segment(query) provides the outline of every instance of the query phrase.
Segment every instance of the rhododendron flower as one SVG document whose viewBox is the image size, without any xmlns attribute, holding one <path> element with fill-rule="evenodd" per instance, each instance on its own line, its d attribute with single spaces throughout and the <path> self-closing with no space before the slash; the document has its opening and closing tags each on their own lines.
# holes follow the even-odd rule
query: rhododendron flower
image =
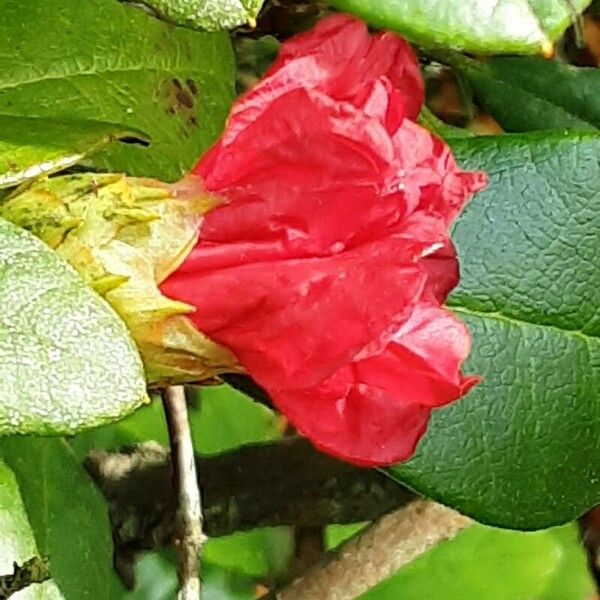
<svg viewBox="0 0 600 600">
<path fill-rule="evenodd" d="M 338 14 L 283 45 L 278 59 L 258 85 L 236 103 L 220 141 L 201 159 L 190 176 L 173 186 L 115 175 L 70 175 L 36 183 L 0 205 L 0 215 L 35 232 L 75 267 L 107 299 L 126 322 L 140 349 L 150 385 L 205 380 L 226 372 L 246 372 L 268 392 L 276 406 L 298 430 L 324 451 L 359 465 L 385 465 L 410 458 L 433 410 L 461 398 L 477 380 L 461 374 L 461 366 L 470 351 L 470 338 L 466 327 L 441 305 L 458 281 L 458 261 L 447 231 L 471 195 L 485 184 L 484 174 L 461 172 L 446 145 L 414 122 L 423 102 L 423 85 L 414 53 L 403 40 L 387 32 L 370 37 L 364 23 Z"/>
<path fill-rule="evenodd" d="M 162 293 L 197 308 L 189 317 L 201 332 L 231 351 L 250 375 L 267 390 L 276 406 L 320 449 L 360 465 L 384 465 L 409 458 L 425 429 L 432 410 L 461 398 L 477 379 L 461 375 L 460 366 L 469 353 L 470 339 L 466 327 L 440 305 L 458 281 L 457 260 L 447 230 L 470 196 L 484 185 L 484 175 L 459 171 L 447 146 L 414 122 L 424 97 L 416 56 L 402 39 L 387 33 L 370 37 L 363 23 L 339 14 L 320 23 L 315 29 L 284 44 L 278 59 L 261 82 L 235 105 L 221 140 L 201 160 L 192 172 L 202 187 L 225 202 L 206 215 L 197 244 L 179 268 L 161 286 Z"/>
</svg>

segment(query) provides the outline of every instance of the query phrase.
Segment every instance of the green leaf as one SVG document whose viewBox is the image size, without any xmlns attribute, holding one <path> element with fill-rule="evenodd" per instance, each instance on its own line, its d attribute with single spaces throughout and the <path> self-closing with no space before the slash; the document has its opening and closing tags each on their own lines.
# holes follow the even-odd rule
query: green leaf
<svg viewBox="0 0 600 600">
<path fill-rule="evenodd" d="M 144 132 L 151 141 L 149 148 L 118 144 L 91 160 L 92 167 L 174 181 L 190 168 L 201 153 L 214 142 L 221 130 L 233 96 L 234 70 L 232 49 L 227 35 L 204 33 L 175 28 L 154 18 L 137 8 L 111 0 L 30 0 L 24 3 L 19 0 L 5 0 L 2 4 L 2 18 L 0 22 L 0 114 L 54 118 L 65 122 L 94 119 L 119 124 L 126 129 Z"/>
<path fill-rule="evenodd" d="M 38 554 L 35 542 L 21 498 L 17 482 L 13 473 L 4 462 L 0 461 L 0 576 L 13 572 L 13 562 L 21 564 Z"/>
<path fill-rule="evenodd" d="M 263 405 L 253 401 L 247 396 L 226 385 L 198 389 L 196 398 L 189 408 L 189 416 L 195 451 L 203 455 L 219 454 L 246 444 L 268 442 L 281 437 L 278 417 Z M 157 398 L 150 405 L 145 406 L 117 422 L 77 434 L 71 440 L 71 446 L 82 461 L 91 449 L 115 450 L 122 446 L 134 445 L 146 441 L 155 441 L 166 447 L 169 443 L 162 403 Z"/>
<path fill-rule="evenodd" d="M 43 560 L 39 555 L 34 536 L 21 497 L 18 484 L 14 474 L 4 462 L 0 460 L 0 576 L 11 575 L 15 573 L 15 564 L 23 569 L 30 560 Z M 16 592 L 11 596 L 16 600 L 65 600 L 53 580 L 47 580 L 39 584 L 33 583 Z"/>
<path fill-rule="evenodd" d="M 473 349 L 466 371 L 483 375 L 483 382 L 459 402 L 436 412 L 413 460 L 393 468 L 390 473 L 420 493 L 437 499 L 485 523 L 519 529 L 537 529 L 569 521 L 600 501 L 600 318 L 600 236 L 600 137 L 593 134 L 535 134 L 516 136 L 486 137 L 452 141 L 452 145 L 463 168 L 487 170 L 490 180 L 488 188 L 473 199 L 458 222 L 453 235 L 461 261 L 461 285 L 449 300 L 452 307 L 473 333 Z"/>
<path fill-rule="evenodd" d="M 273 578 L 284 574 L 292 556 L 294 544 L 291 529 L 286 527 L 264 528 L 246 532 L 241 532 L 228 536 L 209 540 L 203 549 L 203 560 L 212 565 L 257 578 Z"/>
<path fill-rule="evenodd" d="M 425 106 L 423 106 L 419 115 L 418 120 L 419 124 L 426 128 L 437 136 L 447 140 L 458 138 L 471 137 L 473 134 L 467 130 L 456 127 L 443 122 Z"/>
<path fill-rule="evenodd" d="M 426 47 L 437 47 L 442 46 L 477 53 L 504 53 L 525 54 L 550 53 L 552 41 L 558 39 L 576 16 L 588 6 L 592 0 L 482 0 L 379 0 L 330 0 L 331 4 L 342 10 L 358 15 L 374 26 L 397 31 L 411 40 Z"/>
<path fill-rule="evenodd" d="M 578 541 L 576 527 L 570 526 L 534 533 L 524 533 L 500 530 L 474 525 L 453 540 L 435 548 L 362 596 L 360 600 L 422 600 L 426 598 L 438 598 L 438 590 L 443 590 L 443 600 L 461 600 L 465 599 L 496 600 L 533 599 L 540 600 L 586 600 L 593 596 L 593 587 L 581 545 Z M 556 585 L 564 576 L 565 580 L 557 597 Z"/>
<path fill-rule="evenodd" d="M 121 127 L 97 121 L 61 121 L 46 119 L 0 115 L 0 189 L 17 185 L 33 179 L 60 171 L 81 161 L 84 157 L 97 151 L 122 137 L 129 135 Z"/>
<path fill-rule="evenodd" d="M 49 558 L 51 575 L 65 600 L 113 600 L 121 590 L 121 585 L 112 570 L 112 543 L 105 503 L 93 484 L 88 478 L 65 441 L 57 438 L 23 438 L 14 437 L 0 439 L 0 456 L 14 473 L 21 494 L 24 507 L 40 554 Z"/>
<path fill-rule="evenodd" d="M 450 62 L 469 82 L 479 103 L 485 111 L 491 114 L 506 131 L 515 132 L 555 129 L 573 129 L 585 131 L 592 131 L 600 127 L 600 70 L 593 68 L 578 68 L 555 61 L 550 61 L 535 57 L 506 57 L 492 59 L 484 63 L 475 61 L 462 56 L 452 56 Z"/>
<path fill-rule="evenodd" d="M 190 423 L 195 449 L 201 454 L 208 455 L 222 453 L 246 444 L 267 442 L 281 438 L 281 430 L 278 424 L 278 417 L 265 406 L 253 401 L 246 395 L 226 385 L 221 386 L 201 388 L 198 395 L 199 402 L 197 408 L 190 412 Z"/>
<path fill-rule="evenodd" d="M 214 0 L 210 2 L 206 0 L 143 0 L 144 3 L 164 18 L 177 24 L 212 31 L 217 31 L 229 29 L 246 24 L 255 26 L 257 16 L 265 0 Z"/>
<path fill-rule="evenodd" d="M 89 288 L 70 266 L 34 236 L 0 218 L 0 435 L 15 433 L 57 434 L 68 433 L 114 420 L 130 412 L 146 400 L 145 381 L 142 364 L 136 348 L 123 323 L 104 300 Z"/>
</svg>

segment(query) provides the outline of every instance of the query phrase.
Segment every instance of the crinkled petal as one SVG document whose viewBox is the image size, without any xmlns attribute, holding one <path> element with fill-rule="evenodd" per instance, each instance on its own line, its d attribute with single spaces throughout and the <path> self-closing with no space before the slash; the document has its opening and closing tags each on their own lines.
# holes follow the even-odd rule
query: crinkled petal
<svg viewBox="0 0 600 600">
<path fill-rule="evenodd" d="M 327 453 L 359 466 L 369 467 L 393 464 L 410 458 L 426 429 L 431 409 L 417 404 L 405 404 L 397 401 L 382 389 L 355 381 L 352 371 L 348 367 L 320 386 L 298 390 L 269 390 L 274 403 L 290 420 L 294 426 L 318 448 Z"/>
<path fill-rule="evenodd" d="M 354 364 L 357 379 L 385 390 L 398 402 L 436 407 L 442 406 L 458 399 L 477 383 L 477 378 L 462 376 L 461 367 L 468 355 L 471 347 L 470 336 L 466 326 L 447 310 L 434 305 L 418 305 L 410 317 L 399 329 L 386 349 L 382 354 Z"/>
<path fill-rule="evenodd" d="M 366 466 L 388 464 L 409 458 L 423 433 L 431 410 L 460 398 L 478 380 L 461 375 L 461 367 L 471 347 L 467 329 L 441 305 L 458 281 L 458 262 L 447 229 L 473 193 L 486 183 L 481 173 L 464 173 L 458 168 L 447 145 L 413 122 L 423 101 L 423 87 L 416 58 L 408 45 L 393 34 L 369 35 L 363 23 L 339 14 L 283 45 L 280 56 L 265 78 L 234 106 L 225 134 L 193 170 L 204 189 L 224 202 L 206 216 L 198 243 L 179 269 L 161 285 L 162 293 L 197 308 L 191 319 L 200 330 L 233 353 L 244 369 L 271 394 L 275 403 L 316 446 L 347 461 Z"/>
<path fill-rule="evenodd" d="M 271 103 L 284 94 L 299 88 L 319 91 L 335 100 L 348 102 L 358 106 L 364 103 L 364 98 L 373 82 L 384 77 L 389 81 L 401 100 L 402 108 L 396 103 L 395 109 L 408 118 L 416 120 L 424 100 L 424 86 L 415 54 L 403 39 L 391 33 L 386 33 L 370 36 L 364 23 L 347 15 L 335 15 L 319 22 L 311 31 L 294 37 L 283 44 L 277 59 L 261 81 L 235 104 L 222 139 L 225 143 L 232 143 L 239 134 L 265 111 L 270 109 Z M 389 123 L 396 124 L 391 131 L 395 131 L 399 123 L 397 118 Z"/>
<path fill-rule="evenodd" d="M 457 400 L 479 381 L 476 377 L 463 377 L 459 370 L 470 349 L 470 338 L 466 327 L 450 313 L 438 307 L 425 305 L 417 307 L 382 353 L 344 367 L 322 385 L 298 390 L 291 389 L 268 389 L 277 407 L 291 420 L 293 424 L 319 448 L 344 460 L 363 466 L 387 465 L 402 461 L 412 456 L 417 443 L 425 431 L 431 410 Z"/>
<path fill-rule="evenodd" d="M 423 270 L 403 256 L 403 241 L 391 239 L 329 257 L 253 262 L 219 268 L 214 260 L 207 271 L 202 244 L 196 248 L 181 268 L 161 285 L 161 292 L 196 307 L 196 312 L 189 316 L 200 330 L 217 342 L 231 349 L 245 369 L 262 385 L 270 389 L 312 385 L 323 381 L 367 348 L 372 353 L 382 348 L 410 314 L 423 290 L 427 277 Z"/>
<path fill-rule="evenodd" d="M 455 288 L 459 281 L 459 265 L 455 249 L 451 241 L 447 238 L 444 243 L 439 245 L 434 252 L 427 253 L 425 257 L 419 261 L 420 266 L 425 269 L 428 275 L 426 288 L 423 300 L 432 303 L 444 303 L 451 291 Z"/>
<path fill-rule="evenodd" d="M 381 122 L 353 108 L 335 103 L 321 94 L 296 89 L 273 102 L 268 112 L 260 116 L 237 137 L 235 143 L 228 144 L 223 140 L 206 155 L 196 171 L 209 191 L 229 199 L 229 203 L 208 214 L 203 227 L 202 241 L 223 244 L 255 242 L 259 244 L 278 243 L 291 256 L 328 254 L 385 236 L 405 217 L 406 207 L 402 194 L 387 192 L 394 167 L 387 159 L 393 159 L 391 140 Z"/>
<path fill-rule="evenodd" d="M 472 196 L 486 186 L 487 178 L 483 172 L 463 172 L 458 168 L 448 145 L 415 123 L 405 120 L 393 136 L 394 146 L 402 172 L 406 201 L 412 210 L 441 215 L 446 226 L 450 225 Z"/>
<path fill-rule="evenodd" d="M 361 94 L 362 86 L 384 75 L 400 93 L 405 103 L 406 116 L 413 120 L 417 118 L 424 100 L 424 85 L 416 56 L 407 42 L 393 33 L 385 32 L 370 36 L 367 27 L 361 20 L 339 13 L 321 21 L 310 31 L 296 36 L 284 44 L 277 59 L 267 73 L 267 79 L 309 57 L 322 69 L 319 84 L 322 90 L 336 99 L 352 101 Z M 305 78 L 304 72 L 295 72 L 296 80 Z M 307 77 L 314 76 L 314 67 Z"/>
</svg>

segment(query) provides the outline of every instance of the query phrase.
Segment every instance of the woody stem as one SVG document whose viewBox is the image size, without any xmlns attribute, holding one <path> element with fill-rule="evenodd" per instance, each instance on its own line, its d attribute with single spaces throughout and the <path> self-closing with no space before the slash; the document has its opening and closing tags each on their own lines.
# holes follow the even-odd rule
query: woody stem
<svg viewBox="0 0 600 600">
<path fill-rule="evenodd" d="M 316 565 L 285 589 L 269 596 L 278 600 L 312 600 L 316 598 L 327 598 L 331 600 L 351 600 L 360 596 L 379 583 L 435 546 L 452 538 L 473 522 L 469 518 L 429 500 L 419 499 L 383 517 L 349 542 L 325 564 Z"/>
<path fill-rule="evenodd" d="M 196 470 L 196 466 L 186 404 L 185 392 L 183 386 L 171 386 L 163 392 L 162 397 L 169 433 L 174 484 L 177 495 L 176 537 L 175 541 L 179 552 L 179 562 L 178 573 L 179 585 L 178 600 L 199 600 L 201 596 L 200 571 L 200 559 L 202 540 L 202 510 L 201 497 Z"/>
</svg>

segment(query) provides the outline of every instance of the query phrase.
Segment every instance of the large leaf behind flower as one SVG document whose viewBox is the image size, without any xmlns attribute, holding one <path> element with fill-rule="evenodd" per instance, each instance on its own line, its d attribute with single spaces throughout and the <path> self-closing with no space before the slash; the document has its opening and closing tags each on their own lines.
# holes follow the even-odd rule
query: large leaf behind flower
<svg viewBox="0 0 600 600">
<path fill-rule="evenodd" d="M 23 116 L 50 117 L 64 121 L 94 119 L 118 124 L 147 134 L 151 142 L 149 148 L 117 145 L 92 160 L 95 167 L 170 180 L 179 178 L 220 133 L 233 95 L 234 72 L 231 45 L 226 35 L 202 33 L 173 27 L 150 16 L 139 9 L 111 0 L 1 0 L 0 10 L 0 114 Z"/>
<path fill-rule="evenodd" d="M 118 418 L 130 412 L 146 400 L 144 372 L 137 350 L 125 326 L 106 302 L 87 286 L 67 263 L 34 236 L 6 221 L 0 219 L 0 435 L 15 433 L 53 434 L 70 433 Z"/>
<path fill-rule="evenodd" d="M 462 282 L 448 303 L 467 322 L 473 334 L 473 349 L 466 371 L 483 374 L 483 382 L 458 403 L 436 412 L 413 460 L 390 470 L 400 481 L 486 523 L 515 528 L 534 529 L 569 521 L 600 501 L 600 279 L 600 136 L 593 134 L 545 134 L 460 139 L 452 142 L 459 162 L 465 168 L 486 170 L 490 177 L 489 187 L 473 199 L 455 227 L 454 235 L 461 261 Z"/>
<path fill-rule="evenodd" d="M 536 54 L 551 50 L 551 42 L 559 38 L 575 17 L 589 5 L 592 0 L 389 0 L 330 0 L 331 4 L 342 10 L 359 15 L 373 25 L 399 32 L 410 40 L 429 47 L 443 46 L 478 53 L 497 53 Z"/>
</svg>

